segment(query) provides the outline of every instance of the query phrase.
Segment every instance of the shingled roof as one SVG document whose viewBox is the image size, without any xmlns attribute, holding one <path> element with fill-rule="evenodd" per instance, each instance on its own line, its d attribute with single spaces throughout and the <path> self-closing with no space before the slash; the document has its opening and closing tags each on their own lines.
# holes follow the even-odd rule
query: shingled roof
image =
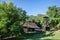
<svg viewBox="0 0 60 40">
<path fill-rule="evenodd" d="M 29 28 L 39 28 L 35 23 L 31 22 L 25 22 L 23 26 Z"/>
</svg>

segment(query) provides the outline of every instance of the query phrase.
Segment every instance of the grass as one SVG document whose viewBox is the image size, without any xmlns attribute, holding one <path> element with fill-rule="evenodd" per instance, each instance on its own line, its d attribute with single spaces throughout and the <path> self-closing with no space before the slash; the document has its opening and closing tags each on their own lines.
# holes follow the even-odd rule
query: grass
<svg viewBox="0 0 60 40">
<path fill-rule="evenodd" d="M 56 31 L 54 31 L 53 35 L 55 36 L 50 36 L 42 38 L 43 39 L 60 39 L 60 30 Z M 48 32 L 47 31 L 47 33 L 48 33 Z"/>
<path fill-rule="evenodd" d="M 52 32 L 50 31 L 49 33 L 49 31 L 37 33 L 29 33 L 31 34 L 28 33 L 21 36 L 18 36 L 20 37 L 14 40 L 59 40 L 60 38 L 60 30 L 57 31 Z"/>
</svg>

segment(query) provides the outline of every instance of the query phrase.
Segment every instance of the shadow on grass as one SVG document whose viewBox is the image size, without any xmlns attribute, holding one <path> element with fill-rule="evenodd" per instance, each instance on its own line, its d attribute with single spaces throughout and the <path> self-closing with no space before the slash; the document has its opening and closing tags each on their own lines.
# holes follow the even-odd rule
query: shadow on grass
<svg viewBox="0 0 60 40">
<path fill-rule="evenodd" d="M 54 36 L 53 32 L 51 32 L 47 34 L 45 32 L 41 32 L 39 33 L 27 33 L 18 38 L 18 39 L 23 40 L 29 40 L 27 39 L 32 40 L 41 40 L 39 39 L 41 38 L 50 36 Z M 50 39 L 41 39 L 42 40 L 52 40 Z"/>
</svg>

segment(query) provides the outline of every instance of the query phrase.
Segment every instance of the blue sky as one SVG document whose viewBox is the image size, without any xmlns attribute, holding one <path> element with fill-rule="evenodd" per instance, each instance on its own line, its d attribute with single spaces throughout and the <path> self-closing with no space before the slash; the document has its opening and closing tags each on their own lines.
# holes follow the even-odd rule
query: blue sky
<svg viewBox="0 0 60 40">
<path fill-rule="evenodd" d="M 60 7 L 60 0 L 8 0 L 14 3 L 14 5 L 23 9 L 26 10 L 28 16 L 29 15 L 34 15 L 41 14 L 45 14 L 49 6 L 52 6 L 57 5 L 55 6 Z M 0 0 L 0 2 L 5 1 L 7 0 Z"/>
</svg>

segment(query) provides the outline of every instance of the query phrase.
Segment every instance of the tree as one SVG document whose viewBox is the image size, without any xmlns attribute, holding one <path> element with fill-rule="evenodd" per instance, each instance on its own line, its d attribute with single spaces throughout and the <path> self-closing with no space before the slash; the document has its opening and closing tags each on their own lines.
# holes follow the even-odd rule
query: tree
<svg viewBox="0 0 60 40">
<path fill-rule="evenodd" d="M 47 15 L 49 16 L 49 26 L 51 27 L 55 27 L 59 24 L 60 20 L 59 22 L 60 18 L 60 7 L 52 6 L 50 7 L 48 7 Z"/>
<path fill-rule="evenodd" d="M 55 6 L 51 6 L 53 7 L 48 7 L 47 15 L 51 17 L 56 17 L 57 11 L 57 7 Z"/>
<path fill-rule="evenodd" d="M 39 14 L 37 16 L 33 16 L 33 15 L 27 17 L 29 18 L 25 21 L 29 21 L 33 22 L 33 20 L 35 24 L 36 23 L 38 27 L 42 28 L 43 20 L 43 16 L 45 15 Z"/>
<path fill-rule="evenodd" d="M 12 2 L 9 2 L 9 3 L 4 2 L 0 4 L 0 35 L 2 36 L 2 35 L 6 35 L 6 36 L 9 35 L 10 36 L 10 34 L 14 34 L 15 36 L 16 34 L 21 33 L 22 28 L 25 21 L 26 19 L 26 11 L 20 8 L 17 8 L 16 6 L 14 6 L 14 4 Z M 7 35 L 6 35 L 7 34 Z"/>
</svg>

